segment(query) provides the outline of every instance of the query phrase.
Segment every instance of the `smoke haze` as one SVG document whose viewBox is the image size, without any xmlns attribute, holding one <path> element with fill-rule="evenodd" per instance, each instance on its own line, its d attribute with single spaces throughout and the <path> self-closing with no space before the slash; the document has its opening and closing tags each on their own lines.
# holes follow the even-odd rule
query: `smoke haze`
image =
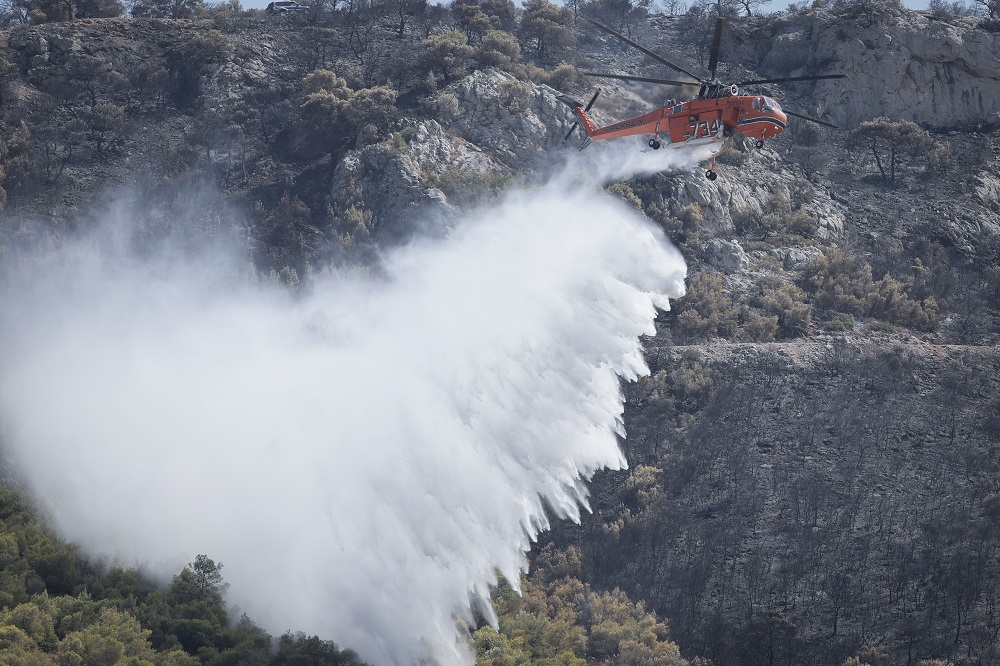
<svg viewBox="0 0 1000 666">
<path fill-rule="evenodd" d="M 129 219 L 111 219 L 100 233 L 9 261 L 0 326 L 0 403 L 5 439 L 19 468 L 64 535 L 93 552 L 173 574 L 201 552 L 224 564 L 230 600 L 274 633 L 293 628 L 333 639 L 374 663 L 412 663 L 427 655 L 443 665 L 470 662 L 453 620 L 486 599 L 497 570 L 516 583 L 532 538 L 547 526 L 545 509 L 575 520 L 586 503 L 585 481 L 598 469 L 625 466 L 615 435 L 621 432 L 622 400 L 618 381 L 646 373 L 638 336 L 653 333 L 655 310 L 683 293 L 684 261 L 658 230 L 584 182 L 576 167 L 539 190 L 511 195 L 501 205 L 461 222 L 447 239 L 416 242 L 387 256 L 382 279 L 346 276 L 318 278 L 300 295 L 248 278 L 239 252 L 160 252 L 156 260 L 135 258 Z M 598 155 L 592 171 L 663 169 L 665 157 L 623 168 L 621 161 Z"/>
</svg>

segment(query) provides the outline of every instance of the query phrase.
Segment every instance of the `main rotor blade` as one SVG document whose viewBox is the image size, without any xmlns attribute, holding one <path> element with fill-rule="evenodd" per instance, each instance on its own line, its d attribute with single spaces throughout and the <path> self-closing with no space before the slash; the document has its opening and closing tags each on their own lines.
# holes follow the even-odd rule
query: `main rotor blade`
<svg viewBox="0 0 1000 666">
<path fill-rule="evenodd" d="M 825 126 L 836 129 L 841 129 L 839 126 L 814 118 L 801 114 L 783 109 L 783 111 L 786 115 L 795 117 L 806 120 Z"/>
<path fill-rule="evenodd" d="M 697 82 L 686 82 L 634 76 L 594 72 L 586 72 L 581 72 L 588 76 L 617 79 L 621 80 L 661 84 L 679 86 L 694 86 L 701 85 Z"/>
<path fill-rule="evenodd" d="M 722 16 L 718 16 L 716 19 L 714 35 L 709 60 L 710 79 L 714 81 L 716 77 L 716 71 L 720 55 L 723 30 L 726 19 Z"/>
<path fill-rule="evenodd" d="M 685 74 L 695 79 L 695 84 L 701 84 L 701 78 L 694 74 L 672 63 L 661 56 L 614 30 L 591 18 L 583 17 L 587 22 L 628 44 L 650 57 L 674 70 Z"/>
<path fill-rule="evenodd" d="M 850 78 L 846 75 L 842 74 L 834 74 L 830 75 L 821 75 L 777 78 L 773 79 L 757 80 L 739 82 L 735 85 L 741 86 L 759 84 L 817 80 L 837 79 Z"/>
</svg>

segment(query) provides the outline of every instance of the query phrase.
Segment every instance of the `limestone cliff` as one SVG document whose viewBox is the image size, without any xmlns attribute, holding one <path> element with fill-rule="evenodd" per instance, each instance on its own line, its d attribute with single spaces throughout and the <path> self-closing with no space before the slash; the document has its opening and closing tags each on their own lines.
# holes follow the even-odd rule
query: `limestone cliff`
<svg viewBox="0 0 1000 666">
<path fill-rule="evenodd" d="M 865 119 L 882 116 L 911 121 L 933 128 L 976 128 L 1000 126 L 1000 60 L 995 56 L 1000 50 L 1000 34 L 978 28 L 978 19 L 953 17 L 947 19 L 920 12 L 896 12 L 871 21 L 860 15 L 836 15 L 822 10 L 796 15 L 785 15 L 765 23 L 754 36 L 763 54 L 759 71 L 768 76 L 796 76 L 824 71 L 848 73 L 850 79 L 818 82 L 808 96 L 812 107 L 804 110 L 850 128 Z"/>
</svg>

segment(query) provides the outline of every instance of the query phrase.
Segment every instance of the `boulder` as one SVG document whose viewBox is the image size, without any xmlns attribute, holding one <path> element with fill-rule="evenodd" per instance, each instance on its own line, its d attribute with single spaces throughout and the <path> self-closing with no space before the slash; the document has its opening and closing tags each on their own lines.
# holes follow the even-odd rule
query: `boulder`
<svg viewBox="0 0 1000 666">
<path fill-rule="evenodd" d="M 802 247 L 783 247 L 770 250 L 769 254 L 779 260 L 785 270 L 795 270 L 799 269 L 808 262 L 824 254 L 820 247 L 806 246 Z"/>
<path fill-rule="evenodd" d="M 714 238 L 708 241 L 702 249 L 706 262 L 713 267 L 729 275 L 745 270 L 750 266 L 750 258 L 738 242 Z"/>
</svg>

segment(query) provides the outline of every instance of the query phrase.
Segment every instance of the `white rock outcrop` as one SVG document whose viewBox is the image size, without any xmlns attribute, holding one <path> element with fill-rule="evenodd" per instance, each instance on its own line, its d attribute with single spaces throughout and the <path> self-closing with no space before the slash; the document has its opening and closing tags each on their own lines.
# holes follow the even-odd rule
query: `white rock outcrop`
<svg viewBox="0 0 1000 666">
<path fill-rule="evenodd" d="M 815 102 L 814 108 L 795 107 L 797 111 L 829 120 L 849 128 L 864 120 L 881 116 L 909 121 L 935 128 L 1000 126 L 1000 34 L 978 28 L 978 19 L 953 17 L 943 20 L 926 13 L 908 11 L 871 23 L 858 17 L 836 16 L 816 10 L 801 14 L 783 16 L 757 34 L 766 52 L 758 72 L 772 77 L 841 72 L 851 78 L 788 86 L 788 93 L 806 95 Z"/>
<path fill-rule="evenodd" d="M 562 138 L 573 119 L 567 107 L 556 99 L 556 92 L 547 86 L 520 81 L 511 75 L 496 68 L 475 71 L 439 94 L 439 110 L 447 121 L 449 130 L 489 152 L 509 166 L 519 169 L 532 169 L 547 152 L 563 150 Z"/>
<path fill-rule="evenodd" d="M 339 164 L 335 173 L 331 200 L 342 210 L 352 205 L 361 206 L 374 215 L 374 228 L 369 230 L 374 236 L 390 236 L 412 227 L 413 217 L 428 222 L 447 220 L 455 211 L 445 192 L 449 181 L 461 186 L 467 180 L 501 178 L 510 174 L 510 170 L 474 145 L 446 131 L 437 121 L 419 121 L 410 131 L 395 134 L 387 140 L 352 151 Z"/>
<path fill-rule="evenodd" d="M 343 212 L 354 204 L 372 213 L 370 234 L 381 237 L 397 235 L 412 227 L 412 218 L 443 225 L 457 211 L 447 192 L 482 190 L 492 182 L 499 182 L 519 171 L 529 173 L 544 165 L 547 152 L 563 149 L 562 138 L 569 124 L 570 115 L 551 88 L 521 81 L 500 70 L 492 68 L 474 72 L 439 93 L 436 100 L 439 121 L 422 121 L 384 141 L 350 152 L 337 167 L 330 197 L 335 209 Z"/>
</svg>

